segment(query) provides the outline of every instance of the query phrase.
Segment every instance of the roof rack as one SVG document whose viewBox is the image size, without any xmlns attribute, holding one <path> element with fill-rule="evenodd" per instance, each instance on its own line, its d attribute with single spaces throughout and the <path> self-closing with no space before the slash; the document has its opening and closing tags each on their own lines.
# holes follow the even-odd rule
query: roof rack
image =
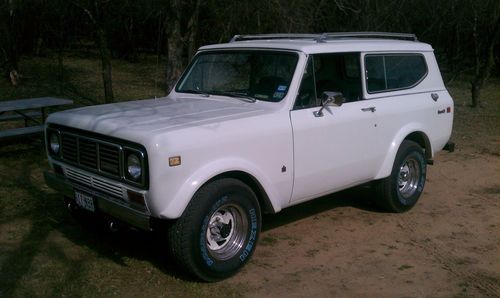
<svg viewBox="0 0 500 298">
<path fill-rule="evenodd" d="M 328 40 L 340 39 L 359 38 L 385 38 L 403 40 L 418 41 L 418 40 L 415 34 L 403 33 L 379 32 L 337 32 L 333 33 L 309 34 L 290 34 L 286 33 L 270 34 L 242 35 L 236 35 L 229 41 L 232 42 L 250 40 L 258 40 L 281 39 L 305 39 L 314 40 L 319 43 L 325 42 Z"/>
</svg>

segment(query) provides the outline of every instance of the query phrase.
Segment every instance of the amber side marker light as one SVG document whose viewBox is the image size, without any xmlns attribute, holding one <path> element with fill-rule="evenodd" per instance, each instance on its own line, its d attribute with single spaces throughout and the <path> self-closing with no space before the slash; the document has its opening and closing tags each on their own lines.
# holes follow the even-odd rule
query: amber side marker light
<svg viewBox="0 0 500 298">
<path fill-rule="evenodd" d="M 169 157 L 169 165 L 170 167 L 177 166 L 181 165 L 181 157 L 179 156 L 175 156 L 173 157 Z"/>
</svg>

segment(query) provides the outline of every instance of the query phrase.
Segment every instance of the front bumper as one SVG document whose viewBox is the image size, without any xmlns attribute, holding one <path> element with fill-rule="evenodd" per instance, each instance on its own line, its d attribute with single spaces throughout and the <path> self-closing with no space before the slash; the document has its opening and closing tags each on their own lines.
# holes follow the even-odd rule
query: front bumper
<svg viewBox="0 0 500 298">
<path fill-rule="evenodd" d="M 75 190 L 83 191 L 91 195 L 95 200 L 96 208 L 96 212 L 105 214 L 138 228 L 145 230 L 151 230 L 150 222 L 151 218 L 149 214 L 132 209 L 117 199 L 103 193 L 70 181 L 62 175 L 48 171 L 44 171 L 44 177 L 45 181 L 48 186 L 69 198 L 74 198 Z"/>
</svg>

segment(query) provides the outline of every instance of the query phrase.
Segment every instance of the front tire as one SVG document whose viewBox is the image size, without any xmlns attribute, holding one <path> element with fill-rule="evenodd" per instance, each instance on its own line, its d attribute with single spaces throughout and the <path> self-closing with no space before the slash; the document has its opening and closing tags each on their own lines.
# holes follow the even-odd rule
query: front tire
<svg viewBox="0 0 500 298">
<path fill-rule="evenodd" d="M 384 179 L 375 182 L 375 189 L 377 193 L 377 201 L 379 205 L 387 211 L 400 213 L 410 210 L 417 202 L 423 191 L 426 178 L 426 164 L 423 149 L 416 143 L 405 139 L 398 150 L 392 170 L 391 175 Z"/>
<path fill-rule="evenodd" d="M 253 253 L 260 233 L 261 223 L 261 216 L 259 203 L 252 189 L 238 179 L 224 178 L 210 183 L 200 189 L 194 196 L 181 217 L 174 224 L 168 231 L 170 249 L 179 264 L 200 279 L 206 281 L 217 281 L 232 276 L 244 266 Z"/>
</svg>

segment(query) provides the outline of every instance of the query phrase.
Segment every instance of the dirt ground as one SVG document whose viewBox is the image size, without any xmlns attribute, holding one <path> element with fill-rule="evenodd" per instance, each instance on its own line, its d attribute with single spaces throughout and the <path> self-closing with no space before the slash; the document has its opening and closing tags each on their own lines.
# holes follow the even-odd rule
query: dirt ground
<svg viewBox="0 0 500 298">
<path fill-rule="evenodd" d="M 383 213 L 371 203 L 370 188 L 359 187 L 286 209 L 276 215 L 266 215 L 263 219 L 263 231 L 255 253 L 245 268 L 236 276 L 218 283 L 207 284 L 194 281 L 175 266 L 165 253 L 163 241 L 150 233 L 128 230 L 112 233 L 101 227 L 78 223 L 65 210 L 58 195 L 43 183 L 42 173 L 48 166 L 41 144 L 35 142 L 26 146 L 0 147 L 0 297 L 108 296 L 133 297 L 212 297 L 216 296 L 283 297 L 423 297 L 500 297 L 500 97 L 500 79 L 487 90 L 489 99 L 481 109 L 473 110 L 465 105 L 466 88 L 450 89 L 454 92 L 456 109 L 453 139 L 458 147 L 454 153 L 442 152 L 437 155 L 433 166 L 429 166 L 424 194 L 413 210 L 402 214 Z"/>
<path fill-rule="evenodd" d="M 499 83 L 488 90 L 491 100 L 480 109 L 474 111 L 467 106 L 468 90 L 451 85 L 450 90 L 455 98 L 455 118 L 452 139 L 458 147 L 453 154 L 443 151 L 436 155 L 434 166 L 428 166 L 425 190 L 417 205 L 407 213 L 399 214 L 383 213 L 372 203 L 370 189 L 360 187 L 287 209 L 278 214 L 265 217 L 263 234 L 251 262 L 240 274 L 229 280 L 229 284 L 244 286 L 249 290 L 244 292 L 246 296 L 279 296 L 310 297 L 315 296 L 374 297 L 500 297 L 500 112 Z"/>
<path fill-rule="evenodd" d="M 425 191 L 416 207 L 406 214 L 383 214 L 366 202 L 370 195 L 369 189 L 358 188 L 286 210 L 282 213 L 265 218 L 264 229 L 261 240 L 251 263 L 238 275 L 227 282 L 231 284 L 243 284 L 251 290 L 247 292 L 248 296 L 368 296 L 411 296 L 500 296 L 500 157 L 487 154 L 478 154 L 470 150 L 460 150 L 454 153 L 440 153 L 436 159 L 436 165 L 429 167 Z"/>
</svg>

